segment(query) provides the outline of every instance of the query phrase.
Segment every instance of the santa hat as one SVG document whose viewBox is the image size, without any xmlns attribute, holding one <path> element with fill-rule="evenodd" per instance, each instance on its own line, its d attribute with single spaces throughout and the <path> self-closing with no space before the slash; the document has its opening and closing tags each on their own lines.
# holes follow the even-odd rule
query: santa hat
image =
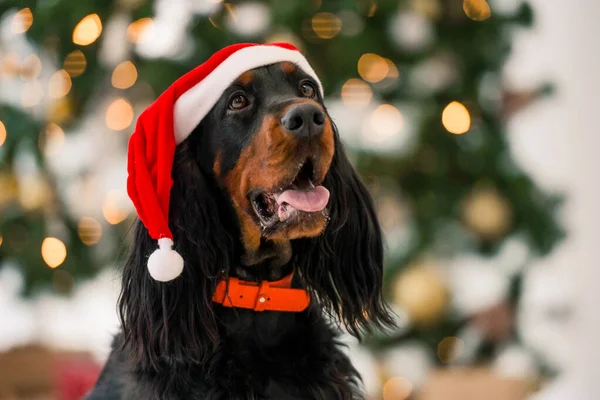
<svg viewBox="0 0 600 400">
<path fill-rule="evenodd" d="M 128 173 L 127 190 L 139 217 L 153 239 L 158 240 L 158 249 L 151 254 L 148 260 L 149 273 L 155 280 L 165 282 L 175 279 L 182 273 L 184 261 L 174 248 L 173 235 L 169 228 L 169 209 L 170 193 L 173 182 L 171 174 L 174 159 L 175 147 L 186 139 L 194 129 L 209 112 L 229 85 L 241 74 L 251 69 L 280 62 L 293 62 L 316 81 L 322 95 L 322 87 L 316 74 L 302 54 L 292 45 L 287 43 L 263 44 L 238 44 L 229 46 L 217 52 L 206 61 L 177 80 L 152 104 L 142 113 L 138 119 L 135 131 L 129 140 L 128 157 Z"/>
</svg>

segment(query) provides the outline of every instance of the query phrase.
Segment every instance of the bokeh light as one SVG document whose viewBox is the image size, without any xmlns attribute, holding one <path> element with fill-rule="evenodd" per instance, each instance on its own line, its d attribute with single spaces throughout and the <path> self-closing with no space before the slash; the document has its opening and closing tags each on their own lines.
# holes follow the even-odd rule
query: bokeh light
<svg viewBox="0 0 600 400">
<path fill-rule="evenodd" d="M 48 182 L 39 174 L 30 173 L 21 177 L 19 181 L 19 201 L 22 207 L 27 211 L 31 211 L 40 209 L 48 204 L 51 195 L 51 191 Z"/>
<path fill-rule="evenodd" d="M 97 244 L 100 240 L 102 236 L 102 227 L 100 223 L 95 219 L 91 217 L 82 217 L 79 222 L 78 227 L 78 234 L 81 240 L 85 245 L 90 246 Z"/>
<path fill-rule="evenodd" d="M 23 8 L 16 13 L 13 19 L 12 24 L 12 31 L 15 33 L 20 34 L 25 32 L 32 26 L 33 22 L 33 16 L 31 10 L 28 8 Z"/>
<path fill-rule="evenodd" d="M 476 21 L 482 21 L 488 19 L 491 15 L 491 10 L 489 5 L 486 0 L 463 0 L 463 9 L 466 15 L 470 18 Z"/>
<path fill-rule="evenodd" d="M 20 56 L 17 52 L 12 51 L 4 53 L 0 60 L 0 76 L 9 77 L 13 77 L 20 72 L 20 67 L 21 61 Z"/>
<path fill-rule="evenodd" d="M 113 72 L 111 80 L 112 84 L 115 88 L 122 89 L 126 89 L 134 85 L 137 79 L 138 75 L 137 70 L 134 64 L 130 61 L 125 61 L 116 66 Z"/>
<path fill-rule="evenodd" d="M 372 88 L 365 82 L 360 79 L 352 78 L 345 82 L 341 90 L 341 98 L 345 105 L 351 108 L 362 108 L 369 104 L 373 96 Z"/>
<path fill-rule="evenodd" d="M 7 131 L 5 126 L 3 122 L 1 120 L 0 123 L 0 147 L 3 146 L 6 140 L 7 136 Z"/>
<path fill-rule="evenodd" d="M 37 80 L 33 80 L 26 83 L 23 87 L 21 94 L 21 102 L 22 106 L 28 108 L 33 107 L 40 104 L 44 96 L 44 91 L 41 83 Z"/>
<path fill-rule="evenodd" d="M 128 101 L 123 98 L 118 98 L 111 103 L 107 108 L 105 121 L 108 128 L 118 131 L 123 130 L 129 127 L 133 121 L 134 115 L 133 107 Z"/>
<path fill-rule="evenodd" d="M 49 123 L 45 130 L 44 135 L 41 135 L 40 149 L 43 151 L 46 156 L 49 156 L 57 154 L 63 146 L 65 140 L 65 136 L 64 132 L 61 127 L 54 123 Z"/>
<path fill-rule="evenodd" d="M 471 118 L 469 112 L 465 106 L 457 101 L 453 101 L 445 107 L 442 113 L 442 123 L 448 132 L 459 135 L 466 133 L 470 129 L 471 123 Z"/>
<path fill-rule="evenodd" d="M 48 237 L 43 240 L 41 248 L 42 257 L 45 263 L 51 268 L 56 268 L 62 264 L 65 260 L 67 255 L 67 250 L 65 245 L 62 241 L 57 238 L 53 237 Z"/>
<path fill-rule="evenodd" d="M 383 400 L 404 400 L 408 399 L 411 394 L 413 390 L 413 386 L 411 382 L 407 379 L 403 377 L 393 377 L 387 381 L 384 385 L 383 390 Z"/>
<path fill-rule="evenodd" d="M 73 106 L 70 97 L 66 96 L 50 102 L 49 106 L 46 108 L 45 117 L 48 122 L 52 122 L 57 124 L 61 124 L 68 120 L 72 116 Z"/>
<path fill-rule="evenodd" d="M 395 79 L 399 77 L 399 73 L 398 69 L 396 65 L 392 60 L 385 58 L 385 60 L 388 66 L 388 72 L 386 76 L 387 79 Z"/>
<path fill-rule="evenodd" d="M 69 92 L 71 90 L 72 84 L 71 78 L 67 71 L 62 69 L 53 74 L 50 78 L 48 84 L 48 91 L 51 98 L 57 99 L 66 96 Z"/>
<path fill-rule="evenodd" d="M 394 303 L 403 308 L 409 316 L 413 324 L 420 326 L 427 326 L 432 324 L 439 320 L 444 314 L 447 308 L 449 299 L 449 292 L 445 281 L 441 274 L 436 267 L 432 266 L 429 261 L 420 261 L 410 266 L 399 274 L 393 286 L 393 297 Z"/>
<path fill-rule="evenodd" d="M 445 338 L 440 341 L 437 347 L 437 355 L 439 359 L 442 363 L 451 363 L 457 360 L 460 356 L 464 348 L 464 341 L 457 337 L 453 336 L 450 336 Z"/>
<path fill-rule="evenodd" d="M 371 133 L 368 135 L 367 139 L 374 142 L 383 142 L 396 135 L 400 132 L 403 126 L 404 122 L 403 116 L 397 108 L 389 104 L 383 104 L 376 108 L 371 115 L 370 120 Z"/>
<path fill-rule="evenodd" d="M 372 53 L 366 53 L 361 56 L 358 62 L 358 72 L 363 79 L 369 82 L 375 83 L 380 81 L 384 79 L 388 75 L 389 69 L 389 65 L 384 58 L 376 54 Z"/>
<path fill-rule="evenodd" d="M 40 60 L 38 56 L 34 54 L 31 54 L 23 60 L 20 69 L 20 76 L 22 80 L 32 80 L 37 78 L 40 74 L 42 70 L 42 65 Z"/>
<path fill-rule="evenodd" d="M 78 23 L 74 29 L 72 37 L 73 43 L 78 45 L 85 46 L 89 45 L 93 43 L 97 40 L 100 35 L 102 31 L 102 23 L 98 14 L 90 14 L 85 17 Z"/>
<path fill-rule="evenodd" d="M 512 219 L 512 211 L 511 206 L 507 199 L 499 194 L 495 187 L 476 187 L 465 200 L 462 206 L 462 213 L 467 226 L 481 237 L 485 239 L 493 239 L 501 236 L 507 232 L 510 228 Z"/>
<path fill-rule="evenodd" d="M 104 201 L 102 208 L 103 215 L 107 222 L 113 225 L 119 224 L 123 221 L 128 217 L 128 213 L 122 208 L 119 201 L 121 197 L 119 192 L 115 190 L 108 191 L 108 193 Z"/>
<path fill-rule="evenodd" d="M 134 43 L 138 43 L 142 35 L 146 30 L 151 28 L 153 22 L 151 18 L 145 17 L 147 18 L 142 18 L 135 21 L 130 24 L 127 30 L 127 38 L 130 42 Z"/>
<path fill-rule="evenodd" d="M 364 29 L 364 23 L 361 16 L 360 16 L 354 11 L 346 9 L 339 12 L 339 16 L 342 23 L 342 27 L 341 34 L 350 37 L 359 35 Z"/>
<path fill-rule="evenodd" d="M 330 39 L 336 36 L 340 31 L 342 27 L 342 21 L 337 15 L 327 12 L 321 12 L 312 17 L 312 29 L 319 38 L 324 39 Z"/>
<path fill-rule="evenodd" d="M 64 62 L 63 67 L 71 77 L 76 77 L 82 75 L 86 69 L 87 63 L 85 56 L 81 50 L 75 50 L 67 55 Z"/>
</svg>

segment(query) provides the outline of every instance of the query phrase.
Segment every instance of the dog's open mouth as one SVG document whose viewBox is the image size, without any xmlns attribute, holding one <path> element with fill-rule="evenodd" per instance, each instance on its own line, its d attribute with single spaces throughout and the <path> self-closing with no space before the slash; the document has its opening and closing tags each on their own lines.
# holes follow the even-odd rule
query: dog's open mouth
<svg viewBox="0 0 600 400">
<path fill-rule="evenodd" d="M 303 214 L 312 213 L 323 212 L 329 200 L 329 191 L 324 187 L 313 183 L 314 177 L 313 164 L 311 160 L 307 159 L 301 166 L 297 175 L 289 185 L 278 189 L 277 191 L 257 193 L 251 197 L 252 206 L 262 225 L 266 227 L 270 227 L 279 222 L 286 222 L 302 216 Z"/>
</svg>

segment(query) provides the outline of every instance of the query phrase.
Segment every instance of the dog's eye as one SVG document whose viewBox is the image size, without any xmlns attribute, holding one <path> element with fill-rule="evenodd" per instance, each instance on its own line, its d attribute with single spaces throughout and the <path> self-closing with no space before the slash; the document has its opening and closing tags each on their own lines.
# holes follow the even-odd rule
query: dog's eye
<svg viewBox="0 0 600 400">
<path fill-rule="evenodd" d="M 235 95 L 230 101 L 229 104 L 229 108 L 232 110 L 240 110 L 244 108 L 248 105 L 248 101 L 247 97 L 241 94 L 237 94 L 239 95 Z"/>
<path fill-rule="evenodd" d="M 312 84 L 308 82 L 303 82 L 300 88 L 302 95 L 309 98 L 314 98 L 316 94 L 316 90 Z"/>
</svg>

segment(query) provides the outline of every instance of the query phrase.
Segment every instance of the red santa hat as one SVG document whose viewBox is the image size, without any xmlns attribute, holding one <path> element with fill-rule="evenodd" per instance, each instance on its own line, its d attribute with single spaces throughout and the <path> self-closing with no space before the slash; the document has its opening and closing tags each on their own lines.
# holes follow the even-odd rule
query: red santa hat
<svg viewBox="0 0 600 400">
<path fill-rule="evenodd" d="M 209 112 L 229 85 L 241 74 L 251 69 L 280 62 L 293 62 L 316 81 L 322 95 L 322 87 L 318 78 L 306 59 L 293 45 L 287 43 L 261 44 L 238 44 L 229 46 L 217 52 L 206 61 L 177 80 L 148 107 L 138 118 L 135 131 L 129 140 L 128 155 L 128 173 L 127 190 L 139 217 L 153 239 L 158 240 L 158 249 L 151 254 L 148 260 L 149 273 L 155 280 L 163 282 L 173 280 L 183 272 L 184 261 L 174 248 L 173 235 L 169 228 L 169 209 L 170 193 L 173 182 L 171 174 L 174 159 L 175 147 L 186 139 L 194 129 Z"/>
</svg>

